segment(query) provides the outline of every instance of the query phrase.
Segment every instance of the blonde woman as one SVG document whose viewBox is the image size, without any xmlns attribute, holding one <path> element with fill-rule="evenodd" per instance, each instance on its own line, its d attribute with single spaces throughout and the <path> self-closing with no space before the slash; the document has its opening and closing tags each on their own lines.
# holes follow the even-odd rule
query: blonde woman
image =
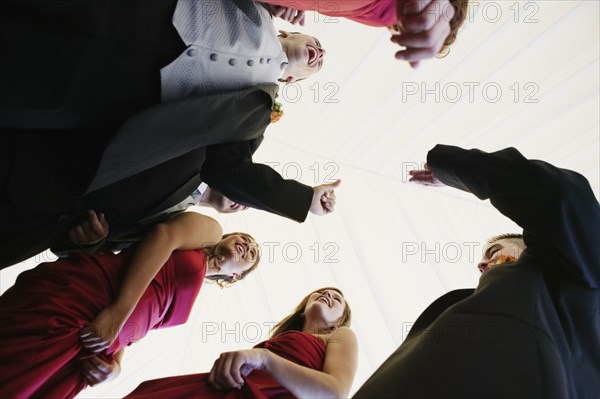
<svg viewBox="0 0 600 399">
<path fill-rule="evenodd" d="M 7 398 L 43 397 L 50 398 L 72 398 L 88 385 L 95 385 L 118 375 L 124 348 L 144 337 L 149 330 L 178 325 L 186 322 L 204 279 L 216 280 L 220 285 L 234 282 L 242 278 L 258 265 L 258 249 L 252 237 L 243 233 L 223 235 L 221 226 L 214 219 L 190 212 L 182 214 L 152 229 L 132 251 L 123 251 L 117 255 L 111 253 L 73 254 L 68 258 L 49 263 L 44 263 L 20 275 L 15 284 L 0 297 L 0 397 Z"/>
<path fill-rule="evenodd" d="M 180 398 L 245 398 L 348 397 L 357 367 L 357 341 L 354 332 L 350 329 L 351 311 L 341 291 L 335 288 L 323 288 L 312 292 L 303 299 L 293 312 L 276 325 L 270 339 L 250 349 L 223 353 L 215 363 L 209 373 L 173 377 L 143 382 L 127 399 Z"/>
</svg>

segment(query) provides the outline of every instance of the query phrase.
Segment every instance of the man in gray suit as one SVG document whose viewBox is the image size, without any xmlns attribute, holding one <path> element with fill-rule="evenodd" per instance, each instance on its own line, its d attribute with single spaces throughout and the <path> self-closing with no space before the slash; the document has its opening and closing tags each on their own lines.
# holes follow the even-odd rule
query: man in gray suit
<svg viewBox="0 0 600 399">
<path fill-rule="evenodd" d="M 266 8 L 250 0 L 200 1 L 185 0 L 45 2 L 8 0 L 0 5 L 0 48 L 7 58 L 0 66 L 0 73 L 11 78 L 0 82 L 0 138 L 3 163 L 0 167 L 0 239 L 19 254 L 35 239 L 39 251 L 45 248 L 39 238 L 56 231 L 56 223 L 61 224 L 60 232 L 80 221 L 90 209 L 117 214 L 125 221 L 135 223 L 188 197 L 203 181 L 237 203 L 275 213 L 302 222 L 309 211 L 323 215 L 333 210 L 331 187 L 314 188 L 282 178 L 270 168 L 252 162 L 252 155 L 262 140 L 277 89 L 271 82 L 278 77 L 291 82 L 320 70 L 324 51 L 313 37 L 295 34 L 276 35 Z M 23 256 L 7 256 L 11 263 Z M 44 60 L 44 69 L 39 68 L 40 60 Z"/>
</svg>

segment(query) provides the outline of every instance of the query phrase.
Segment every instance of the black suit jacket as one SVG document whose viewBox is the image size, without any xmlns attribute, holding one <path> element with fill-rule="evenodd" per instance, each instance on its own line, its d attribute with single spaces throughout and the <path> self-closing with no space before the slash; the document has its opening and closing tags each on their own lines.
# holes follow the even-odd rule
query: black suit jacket
<svg viewBox="0 0 600 399">
<path fill-rule="evenodd" d="M 177 0 L 81 0 L 75 1 L 3 0 L 0 4 L 0 77 L 0 128 L 39 129 L 77 129 L 93 127 L 116 128 L 132 115 L 158 103 L 160 99 L 160 69 L 175 59 L 186 47 L 172 24 L 172 18 Z"/>
<path fill-rule="evenodd" d="M 600 207 L 586 179 L 574 172 L 557 168 L 544 162 L 527 160 L 514 147 L 489 154 L 481 151 L 438 145 L 428 153 L 428 165 L 444 184 L 473 193 L 481 199 L 489 199 L 497 209 L 523 227 L 526 249 L 516 264 L 497 266 L 483 274 L 477 289 L 454 291 L 438 299 L 419 317 L 403 344 L 383 364 L 356 394 L 356 398 L 397 397 L 448 398 L 480 397 L 515 398 L 600 398 L 600 247 L 597 240 L 600 235 Z"/>
<path fill-rule="evenodd" d="M 63 236 L 68 226 L 79 221 L 91 206 L 105 209 L 128 229 L 137 223 L 139 217 L 185 197 L 192 180 L 198 180 L 206 156 L 218 151 L 219 156 L 211 156 L 210 167 L 204 174 L 212 186 L 238 202 L 302 221 L 307 214 L 313 189 L 295 182 L 284 181 L 271 170 L 252 163 L 251 157 L 268 123 L 275 85 L 225 93 L 211 93 L 165 104 L 160 103 L 160 70 L 186 49 L 171 21 L 177 0 L 42 2 L 35 0 L 5 0 L 0 5 L 0 51 L 3 55 L 0 67 L 0 144 L 0 251 L 0 266 L 5 266 L 33 255 Z M 229 147 L 209 148 L 220 143 L 237 143 Z"/>
<path fill-rule="evenodd" d="M 104 167 L 116 164 L 105 156 L 110 150 L 105 151 L 96 176 L 109 177 L 109 184 L 81 195 L 69 184 L 52 182 L 45 192 L 32 183 L 35 175 L 28 173 L 25 180 L 19 177 L 22 171 L 16 163 L 4 170 L 8 175 L 3 193 L 7 198 L 0 211 L 5 217 L 1 229 L 3 240 L 0 253 L 0 266 L 7 267 L 62 241 L 69 227 L 83 218 L 89 208 L 105 212 L 110 223 L 115 222 L 114 236 L 126 235 L 144 228 L 140 220 L 178 203 L 190 195 L 202 180 L 236 202 L 284 216 L 300 222 L 305 219 L 312 200 L 313 188 L 292 180 L 285 180 L 269 166 L 252 163 L 252 155 L 262 141 L 264 130 L 269 124 L 273 92 L 260 87 L 252 87 L 244 90 L 211 95 L 211 101 L 201 98 L 185 99 L 181 101 L 202 104 L 192 125 L 188 125 L 188 135 L 173 142 L 171 131 L 156 130 L 151 133 L 127 130 L 123 136 L 118 132 L 109 144 L 109 149 L 117 148 L 120 153 L 128 149 L 130 155 L 116 160 L 124 160 L 122 169 Z M 78 160 L 72 170 L 62 165 L 60 179 L 81 169 L 83 160 Z M 36 202 L 35 198 L 46 197 L 51 199 L 60 194 L 61 200 Z M 157 148 L 165 150 L 153 158 L 146 153 Z M 142 171 L 129 176 L 129 163 Z M 79 143 L 72 151 L 81 152 L 86 148 Z M 20 205 L 19 197 L 31 206 L 25 208 Z M 63 197 L 70 198 L 69 206 L 64 205 Z M 26 157 L 26 151 L 21 151 L 20 156 Z M 91 162 L 97 162 L 97 158 L 91 157 Z M 146 164 L 147 158 L 155 161 Z M 221 141 L 230 143 L 215 144 Z"/>
</svg>

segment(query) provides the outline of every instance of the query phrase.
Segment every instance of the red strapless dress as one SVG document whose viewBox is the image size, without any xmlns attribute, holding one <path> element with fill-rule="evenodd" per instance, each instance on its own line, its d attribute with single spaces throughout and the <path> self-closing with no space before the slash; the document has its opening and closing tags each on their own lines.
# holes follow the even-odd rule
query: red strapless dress
<svg viewBox="0 0 600 399">
<path fill-rule="evenodd" d="M 278 383 L 265 372 L 258 370 L 254 370 L 244 378 L 245 382 L 241 389 L 233 389 L 225 391 L 218 391 L 211 388 L 208 384 L 208 373 L 179 376 L 153 380 L 144 382 L 125 398 L 127 399 L 157 399 L 220 398 L 233 399 L 237 398 L 250 399 L 280 399 L 295 398 L 290 392 Z M 258 344 L 256 348 L 265 348 L 299 365 L 318 370 L 322 370 L 325 357 L 326 346 L 323 341 L 310 334 L 297 331 L 289 331 L 274 338 Z"/>
<path fill-rule="evenodd" d="M 92 321 L 99 312 L 111 303 L 120 284 L 128 263 L 129 254 L 123 251 L 120 255 L 108 254 L 75 254 L 68 258 L 40 265 L 19 275 L 15 285 L 6 291 L 0 298 L 0 398 L 13 398 L 39 397 L 48 398 L 71 398 L 87 386 L 78 361 L 91 355 L 80 347 L 79 331 Z M 151 283 L 113 345 L 100 355 L 111 361 L 114 353 L 144 337 L 149 330 L 178 325 L 185 323 L 201 287 L 206 271 L 205 254 L 200 251 L 175 251 Z"/>
</svg>

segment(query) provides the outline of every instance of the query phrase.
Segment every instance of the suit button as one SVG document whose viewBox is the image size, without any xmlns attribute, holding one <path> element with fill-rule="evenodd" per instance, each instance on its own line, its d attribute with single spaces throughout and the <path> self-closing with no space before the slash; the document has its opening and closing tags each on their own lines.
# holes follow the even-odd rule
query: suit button
<svg viewBox="0 0 600 399">
<path fill-rule="evenodd" d="M 229 60 L 229 65 L 234 66 L 236 65 L 236 59 L 232 58 L 230 59 Z"/>
<path fill-rule="evenodd" d="M 252 60 L 248 60 L 247 63 L 247 65 L 251 67 L 252 66 L 254 65 L 254 61 Z"/>
<path fill-rule="evenodd" d="M 218 57 L 219 56 L 215 53 L 211 53 L 209 57 L 211 61 L 217 61 Z"/>
<path fill-rule="evenodd" d="M 282 62 L 280 66 L 280 69 L 283 70 L 286 66 L 288 63 L 286 62 Z"/>
<path fill-rule="evenodd" d="M 188 49 L 186 54 L 190 57 L 194 57 L 196 54 L 196 50 L 194 49 Z"/>
<path fill-rule="evenodd" d="M 270 65 L 271 60 L 269 57 L 266 61 L 268 65 L 269 63 Z"/>
<path fill-rule="evenodd" d="M 265 60 L 264 58 L 260 58 L 259 62 L 261 63 L 259 64 L 264 64 Z"/>
</svg>

